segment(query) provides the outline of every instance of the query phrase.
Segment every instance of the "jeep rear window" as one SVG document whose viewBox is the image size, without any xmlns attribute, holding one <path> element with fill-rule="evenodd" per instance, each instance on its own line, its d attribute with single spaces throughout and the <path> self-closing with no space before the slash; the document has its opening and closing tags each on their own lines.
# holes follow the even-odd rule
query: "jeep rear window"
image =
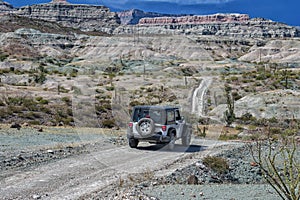
<svg viewBox="0 0 300 200">
<path fill-rule="evenodd" d="M 140 119 L 145 118 L 150 118 L 156 123 L 163 124 L 166 122 L 163 122 L 163 110 L 150 109 L 142 108 L 136 108 L 133 115 L 133 122 L 138 122 Z"/>
<path fill-rule="evenodd" d="M 175 115 L 174 110 L 168 110 L 167 113 L 167 123 L 170 124 L 175 123 Z"/>
</svg>

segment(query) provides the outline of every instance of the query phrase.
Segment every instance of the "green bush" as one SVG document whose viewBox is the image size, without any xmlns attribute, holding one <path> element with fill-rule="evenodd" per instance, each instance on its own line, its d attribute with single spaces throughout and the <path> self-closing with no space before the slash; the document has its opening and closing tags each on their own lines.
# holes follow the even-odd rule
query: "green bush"
<svg viewBox="0 0 300 200">
<path fill-rule="evenodd" d="M 272 135 L 276 134 L 280 134 L 282 132 L 281 128 L 273 127 L 271 127 L 270 130 L 270 134 Z"/>
<path fill-rule="evenodd" d="M 229 166 L 228 162 L 225 158 L 214 156 L 205 156 L 207 157 L 203 158 L 203 164 L 211 169 L 216 172 L 220 174 L 223 174 L 227 172 L 229 168 Z"/>
<path fill-rule="evenodd" d="M 221 140 L 225 141 L 230 140 L 234 140 L 238 138 L 238 137 L 239 136 L 235 135 L 221 134 L 218 139 Z"/>
<path fill-rule="evenodd" d="M 109 91 L 113 91 L 115 89 L 114 86 L 106 86 L 106 90 Z"/>
<path fill-rule="evenodd" d="M 43 99 L 38 103 L 45 105 L 49 103 L 49 100 Z"/>
<path fill-rule="evenodd" d="M 30 123 L 28 124 L 35 125 L 41 125 L 41 122 L 37 120 L 33 120 L 28 122 Z"/>
<path fill-rule="evenodd" d="M 0 54 L 0 61 L 2 62 L 8 58 L 9 56 L 6 54 Z"/>
<path fill-rule="evenodd" d="M 71 99 L 69 98 L 71 97 L 62 97 L 64 98 L 60 99 L 68 105 L 71 105 L 72 103 Z"/>
<path fill-rule="evenodd" d="M 35 98 L 37 99 L 35 100 L 39 101 L 43 100 L 43 97 L 39 97 L 41 96 Z"/>
</svg>

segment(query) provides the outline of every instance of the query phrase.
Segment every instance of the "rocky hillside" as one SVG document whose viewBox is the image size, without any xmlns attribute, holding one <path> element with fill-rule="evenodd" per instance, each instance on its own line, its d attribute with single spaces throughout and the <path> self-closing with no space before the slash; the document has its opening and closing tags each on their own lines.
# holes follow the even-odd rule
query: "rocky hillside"
<svg viewBox="0 0 300 200">
<path fill-rule="evenodd" d="M 14 9 L 12 5 L 8 3 L 1 0 L 0 1 L 0 13 L 5 13 L 13 11 Z"/>
<path fill-rule="evenodd" d="M 224 84 L 231 80 L 235 81 L 230 85 L 237 97 L 236 107 L 241 109 L 236 114 L 239 118 L 246 110 L 255 118 L 270 118 L 274 117 L 289 118 L 293 115 L 298 118 L 299 92 L 285 93 L 273 91 L 288 89 L 298 91 L 299 87 L 300 45 L 299 30 L 290 26 L 264 19 L 250 19 L 248 15 L 232 14 L 222 14 L 203 16 L 192 16 L 145 18 L 140 19 L 138 25 L 121 25 L 117 14 L 102 6 L 78 5 L 70 4 L 63 0 L 57 0 L 50 3 L 27 6 L 14 10 L 9 4 L 1 3 L 3 10 L 0 22 L 0 87 L 3 91 L 0 96 L 0 115 L 2 122 L 9 123 L 13 121 L 44 124 L 49 121 L 53 124 L 75 124 L 83 118 L 90 119 L 99 118 L 100 127 L 120 126 L 124 124 L 121 118 L 126 119 L 129 105 L 163 103 L 178 105 L 184 108 L 189 108 L 192 100 L 192 92 L 199 84 L 203 76 L 213 76 L 214 81 L 207 96 L 206 113 L 221 118 L 226 108 L 226 101 L 224 93 Z M 134 23 L 132 16 L 145 16 L 143 12 L 133 10 L 123 15 L 123 23 Z M 274 103 L 267 104 L 264 99 L 271 99 L 274 94 Z M 280 73 L 283 69 L 294 70 L 285 74 Z M 96 126 L 92 119 L 85 124 Z M 262 74 L 258 74 L 261 67 L 266 67 Z M 87 106 L 81 107 L 83 103 L 91 106 L 87 110 Z M 90 118 L 81 113 L 92 114 Z M 251 104 L 255 100 L 261 100 L 256 104 Z M 248 72 L 254 73 L 248 78 Z M 287 101 L 290 105 L 282 104 Z M 113 115 L 119 117 L 113 119 Z M 279 100 L 283 96 L 287 97 Z M 273 112 L 273 107 L 277 112 Z"/>
<path fill-rule="evenodd" d="M 134 9 L 117 13 L 111 12 L 106 6 L 82 5 L 69 3 L 65 0 L 54 0 L 49 3 L 26 6 L 17 9 L 13 8 L 10 4 L 0 1 L 0 14 L 12 13 L 25 18 L 42 20 L 51 22 L 55 22 L 66 27 L 70 27 L 84 31 L 98 31 L 116 35 L 132 34 L 155 35 L 155 34 L 166 35 L 174 34 L 179 35 L 198 35 L 221 36 L 248 38 L 287 38 L 300 37 L 300 30 L 294 27 L 260 18 L 252 19 L 247 14 L 219 14 L 199 16 L 189 16 L 162 14 L 150 12 L 146 12 Z"/>
<path fill-rule="evenodd" d="M 157 13 L 153 12 L 145 12 L 141 10 L 135 9 L 130 9 L 132 10 L 127 10 L 119 12 L 118 11 L 118 15 L 121 21 L 121 24 L 127 25 L 129 24 L 131 25 L 138 24 L 140 19 L 147 18 L 165 17 L 178 17 L 178 15 L 166 14 Z"/>
<path fill-rule="evenodd" d="M 108 34 L 99 31 L 95 32 L 95 31 L 90 32 L 84 31 L 86 32 L 70 27 L 65 27 L 57 23 L 38 19 L 30 19 L 26 17 L 16 16 L 18 15 L 12 14 L 8 14 L 1 16 L 0 27 L 0 32 L 3 33 L 13 32 L 21 28 L 25 28 L 34 29 L 41 32 L 46 33 L 52 33 L 66 35 L 78 34 L 95 35 L 102 36 Z"/>
<path fill-rule="evenodd" d="M 18 9 L 15 13 L 16 15 L 26 17 L 32 19 L 38 19 L 47 21 L 56 22 L 64 26 L 80 29 L 84 31 L 101 31 L 109 33 L 116 27 L 120 25 L 120 21 L 116 13 L 110 12 L 109 8 L 103 6 L 81 5 L 75 4 L 71 4 L 66 1 L 61 0 L 55 0 L 49 3 L 33 5 L 29 6 L 25 6 Z"/>
<path fill-rule="evenodd" d="M 145 25 L 152 24 L 157 24 L 161 25 L 168 24 L 204 24 L 209 23 L 207 24 L 216 23 L 225 23 L 223 22 L 232 23 L 240 23 L 245 22 L 250 20 L 250 19 L 249 15 L 243 14 L 214 14 L 216 15 L 212 15 L 192 16 L 170 17 L 164 17 L 148 18 L 144 18 L 139 21 L 139 24 Z"/>
<path fill-rule="evenodd" d="M 124 32 L 128 33 L 151 34 L 169 34 L 202 35 L 208 35 L 250 38 L 283 38 L 300 37 L 300 32 L 297 28 L 269 20 L 260 18 L 250 19 L 248 15 L 240 14 L 214 14 L 216 15 L 196 16 L 166 17 L 146 18 L 140 19 L 138 26 L 134 28 L 128 27 L 127 28 L 121 27 L 114 32 L 119 33 Z"/>
</svg>

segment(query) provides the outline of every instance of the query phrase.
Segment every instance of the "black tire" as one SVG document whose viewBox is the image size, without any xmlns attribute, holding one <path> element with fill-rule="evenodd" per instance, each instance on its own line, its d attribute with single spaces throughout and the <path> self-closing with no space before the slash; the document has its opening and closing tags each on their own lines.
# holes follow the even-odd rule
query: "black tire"
<svg viewBox="0 0 300 200">
<path fill-rule="evenodd" d="M 176 135 L 176 132 L 173 130 L 169 132 L 171 133 L 169 134 L 170 138 L 170 142 L 168 144 L 168 148 L 169 150 L 173 150 L 175 146 L 176 137 L 175 139 Z"/>
<path fill-rule="evenodd" d="M 137 128 L 136 128 L 138 133 L 143 137 L 147 137 L 152 135 L 154 131 L 154 121 L 152 119 L 148 118 L 143 118 L 138 121 Z"/>
<path fill-rule="evenodd" d="M 190 128 L 189 127 L 186 131 L 186 132 L 182 137 L 182 145 L 185 146 L 189 146 L 190 145 L 192 132 Z"/>
<path fill-rule="evenodd" d="M 137 139 L 131 138 L 129 139 L 128 140 L 129 146 L 132 148 L 137 148 L 139 141 Z"/>
</svg>

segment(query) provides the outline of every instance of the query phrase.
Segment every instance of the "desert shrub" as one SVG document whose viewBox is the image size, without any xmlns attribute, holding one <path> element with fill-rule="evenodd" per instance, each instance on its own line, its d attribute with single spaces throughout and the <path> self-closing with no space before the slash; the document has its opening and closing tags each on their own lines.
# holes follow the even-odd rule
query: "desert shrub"
<svg viewBox="0 0 300 200">
<path fill-rule="evenodd" d="M 233 82 L 238 81 L 238 77 L 236 76 L 232 76 L 231 78 L 230 76 L 230 81 Z"/>
<path fill-rule="evenodd" d="M 21 106 L 15 106 L 9 105 L 8 108 L 9 111 L 13 113 L 23 113 L 21 112 L 25 109 Z"/>
<path fill-rule="evenodd" d="M 60 99 L 68 105 L 71 105 L 72 103 L 71 99 L 69 98 L 71 97 L 62 97 L 62 99 Z"/>
<path fill-rule="evenodd" d="M 105 92 L 101 89 L 96 89 L 96 92 L 100 94 L 103 94 Z"/>
<path fill-rule="evenodd" d="M 38 105 L 37 107 L 36 104 L 37 102 L 33 99 L 32 98 L 16 97 L 8 97 L 6 101 L 6 102 L 11 108 L 9 109 L 14 109 L 18 107 L 19 107 L 23 110 L 38 111 L 39 109 Z"/>
<path fill-rule="evenodd" d="M 271 135 L 277 134 L 281 134 L 282 130 L 280 128 L 274 127 L 270 127 L 270 131 L 269 129 Z"/>
<path fill-rule="evenodd" d="M 97 104 L 95 108 L 98 113 L 106 113 L 110 110 L 112 110 L 112 107 L 110 103 L 105 103 L 107 104 L 98 105 Z"/>
<path fill-rule="evenodd" d="M 0 54 L 0 61 L 2 62 L 9 57 L 7 54 Z"/>
<path fill-rule="evenodd" d="M 146 89 L 146 92 L 150 92 L 148 93 L 155 91 L 153 90 L 155 89 L 150 87 Z"/>
<path fill-rule="evenodd" d="M 36 97 L 37 102 L 38 101 L 40 101 L 44 98 L 42 97 L 38 96 L 40 97 Z"/>
<path fill-rule="evenodd" d="M 293 136 L 297 134 L 299 130 L 297 129 L 286 129 L 285 131 L 284 129 L 283 135 L 286 136 Z"/>
<path fill-rule="evenodd" d="M 70 77 L 77 77 L 77 72 L 72 72 L 71 74 L 70 72 Z"/>
<path fill-rule="evenodd" d="M 65 114 L 65 112 L 61 110 L 57 110 L 57 114 L 56 112 L 57 116 L 59 116 L 61 118 L 67 118 L 68 116 L 66 112 Z"/>
<path fill-rule="evenodd" d="M 275 117 L 273 117 L 267 120 L 271 123 L 278 123 L 278 119 Z"/>
<path fill-rule="evenodd" d="M 7 100 L 8 105 L 22 105 L 23 101 L 24 100 L 20 97 L 8 97 Z"/>
<path fill-rule="evenodd" d="M 104 108 L 104 107 L 100 105 L 96 105 L 95 108 L 97 113 L 104 113 L 108 111 Z"/>
<path fill-rule="evenodd" d="M 113 128 L 115 125 L 115 120 L 111 119 L 105 119 L 107 120 L 103 120 L 102 123 L 103 128 Z"/>
<path fill-rule="evenodd" d="M 34 81 L 39 84 L 43 84 L 46 80 L 46 74 L 44 72 L 40 72 L 42 73 L 36 74 L 34 76 Z"/>
<path fill-rule="evenodd" d="M 234 140 L 238 138 L 238 137 L 235 133 L 235 135 L 228 134 L 224 133 L 226 134 L 220 134 L 219 138 L 217 139 L 225 141 L 230 140 Z"/>
<path fill-rule="evenodd" d="M 40 109 L 41 112 L 48 114 L 52 114 L 51 109 L 48 108 L 44 106 L 43 105 Z"/>
<path fill-rule="evenodd" d="M 238 125 L 238 126 L 235 127 L 235 129 L 241 131 L 245 129 L 243 127 Z"/>
<path fill-rule="evenodd" d="M 38 103 L 45 105 L 49 103 L 49 100 L 43 99 Z"/>
<path fill-rule="evenodd" d="M 207 157 L 203 158 L 203 164 L 211 169 L 216 172 L 220 174 L 223 174 L 227 172 L 229 168 L 229 166 L 228 162 L 225 158 L 214 156 L 205 156 Z"/>
<path fill-rule="evenodd" d="M 19 116 L 21 117 L 33 120 L 41 117 L 42 116 L 38 113 L 30 111 L 31 112 L 26 112 L 21 114 L 23 115 Z"/>
<path fill-rule="evenodd" d="M 197 131 L 196 132 L 197 134 L 195 135 L 199 135 L 197 136 L 205 138 L 206 136 L 206 130 L 209 129 L 205 126 L 204 125 L 203 129 L 200 129 L 202 128 L 197 125 L 196 127 Z"/>
<path fill-rule="evenodd" d="M 41 122 L 37 120 L 33 120 L 28 122 L 30 123 L 28 124 L 35 125 L 41 125 Z"/>
<path fill-rule="evenodd" d="M 73 110 L 69 108 L 68 107 L 67 111 L 66 111 L 69 116 L 73 116 Z"/>
<path fill-rule="evenodd" d="M 115 89 L 114 86 L 107 86 L 104 88 L 108 91 L 113 91 Z"/>
<path fill-rule="evenodd" d="M 68 118 L 64 118 L 60 120 L 62 121 L 64 125 L 72 125 L 72 124 L 74 121 L 73 117 L 66 117 Z"/>
<path fill-rule="evenodd" d="M 36 100 L 40 103 L 38 104 L 43 104 L 44 105 L 49 103 L 49 100 L 43 99 L 43 97 L 37 97 Z"/>
<path fill-rule="evenodd" d="M 131 101 L 129 105 L 132 107 L 139 105 L 143 105 L 145 104 L 136 100 L 133 101 Z"/>
<path fill-rule="evenodd" d="M 62 86 L 58 86 L 58 92 L 64 93 L 68 93 L 70 91 Z M 74 88 L 76 87 L 74 85 L 72 89 L 74 89 L 74 92 L 76 90 Z"/>
<path fill-rule="evenodd" d="M 232 94 L 234 100 L 236 101 L 242 98 L 242 97 L 237 91 L 233 91 Z"/>
<path fill-rule="evenodd" d="M 267 182 L 276 192 L 281 199 L 294 200 L 299 200 L 300 194 L 300 175 L 299 150 L 299 145 L 297 145 L 296 137 L 286 137 L 284 136 L 279 140 L 274 141 L 273 137 L 266 140 L 256 140 L 255 145 L 249 147 L 252 157 L 254 161 L 258 166 L 262 173 L 262 176 Z"/>
</svg>

